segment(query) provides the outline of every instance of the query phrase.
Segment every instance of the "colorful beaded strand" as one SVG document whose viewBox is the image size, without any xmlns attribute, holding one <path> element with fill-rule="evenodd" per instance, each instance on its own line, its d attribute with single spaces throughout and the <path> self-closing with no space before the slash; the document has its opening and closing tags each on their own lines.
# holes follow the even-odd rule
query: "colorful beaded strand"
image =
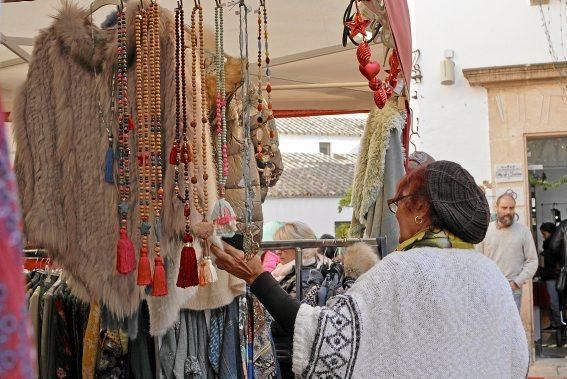
<svg viewBox="0 0 567 379">
<path fill-rule="evenodd" d="M 217 171 L 218 200 L 213 209 L 211 216 L 216 227 L 216 234 L 222 237 L 232 237 L 235 233 L 236 229 L 236 216 L 232 207 L 225 199 L 225 190 L 228 173 L 227 139 L 226 116 L 226 100 L 225 77 L 224 61 L 223 10 L 222 4 L 218 2 L 215 8 L 215 22 L 216 52 L 215 56 L 216 72 L 216 86 L 217 90 L 216 99 L 216 149 Z"/>
<path fill-rule="evenodd" d="M 164 261 L 161 255 L 160 241 L 161 235 L 161 211 L 163 199 L 163 183 L 161 141 L 161 110 L 160 63 L 160 39 L 159 16 L 159 8 L 156 2 L 150 3 L 149 18 L 149 48 L 150 64 L 148 69 L 150 80 L 149 94 L 150 116 L 150 138 L 149 142 L 150 152 L 150 169 L 151 197 L 155 220 L 154 226 L 155 246 L 154 244 L 155 264 L 152 291 L 152 296 L 165 296 L 168 292 Z"/>
<path fill-rule="evenodd" d="M 116 89 L 116 105 L 118 128 L 118 143 L 119 155 L 118 163 L 120 203 L 118 208 L 120 216 L 120 238 L 117 243 L 116 269 L 121 274 L 128 274 L 132 272 L 136 269 L 136 259 L 133 244 L 128 235 L 127 226 L 127 222 L 129 207 L 128 203 L 130 195 L 130 176 L 129 167 L 130 163 L 129 134 L 129 106 L 127 89 L 128 85 L 127 70 L 126 22 L 124 8 L 118 12 L 117 31 L 117 59 L 115 75 Z"/>
<path fill-rule="evenodd" d="M 185 232 L 183 236 L 183 247 L 181 253 L 179 273 L 176 283 L 177 287 L 185 288 L 199 285 L 198 270 L 198 265 L 196 257 L 196 253 L 193 246 L 193 237 L 191 234 L 191 207 L 190 187 L 191 175 L 190 177 L 191 149 L 188 140 L 188 133 L 186 99 L 185 48 L 184 12 L 182 1 L 179 1 L 175 10 L 176 26 L 176 107 L 177 122 L 179 129 L 183 129 L 179 132 L 178 143 L 178 150 L 176 160 L 177 164 L 175 168 L 177 195 L 178 199 L 182 201 L 185 221 Z M 184 197 L 180 195 L 179 174 L 181 165 L 183 165 L 184 193 Z"/>
</svg>

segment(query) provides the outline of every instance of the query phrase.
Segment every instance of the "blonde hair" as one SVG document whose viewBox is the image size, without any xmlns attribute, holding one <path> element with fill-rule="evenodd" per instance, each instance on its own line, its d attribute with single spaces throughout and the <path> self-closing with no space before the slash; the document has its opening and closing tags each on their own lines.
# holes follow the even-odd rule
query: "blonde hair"
<svg viewBox="0 0 567 379">
<path fill-rule="evenodd" d="M 273 237 L 275 241 L 289 240 L 308 239 L 317 239 L 316 235 L 310 227 L 304 223 L 300 222 L 290 222 L 288 223 L 284 223 L 283 226 L 276 230 Z M 314 248 L 309 249 L 303 249 L 303 259 L 305 263 L 305 259 L 306 260 L 314 258 L 318 253 L 318 249 Z"/>
</svg>

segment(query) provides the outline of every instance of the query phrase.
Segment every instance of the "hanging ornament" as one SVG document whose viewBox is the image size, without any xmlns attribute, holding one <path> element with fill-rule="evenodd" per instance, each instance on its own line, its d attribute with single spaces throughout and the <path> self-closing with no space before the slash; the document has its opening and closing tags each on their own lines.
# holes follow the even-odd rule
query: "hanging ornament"
<svg viewBox="0 0 567 379">
<path fill-rule="evenodd" d="M 175 11 L 176 49 L 176 128 L 174 145 L 170 153 L 170 163 L 175 165 L 174 188 L 176 196 L 184 204 L 185 232 L 183 238 L 183 247 L 181 252 L 180 267 L 176 285 L 181 288 L 193 287 L 199 284 L 198 269 L 196 254 L 193 244 L 194 239 L 191 233 L 190 209 L 191 199 L 189 191 L 191 178 L 190 171 L 190 164 L 192 160 L 192 154 L 188 140 L 188 132 L 186 94 L 185 50 L 184 17 L 183 2 L 178 2 Z M 182 196 L 179 175 L 183 169 L 184 187 L 184 196 Z M 195 100 L 192 105 L 196 106 Z M 193 86 L 195 81 L 193 77 Z"/>
<path fill-rule="evenodd" d="M 397 78 L 401 71 L 399 67 L 399 59 L 394 48 L 391 54 L 389 60 L 390 69 L 384 81 L 381 80 L 377 77 L 381 70 L 380 63 L 371 60 L 371 50 L 366 37 L 366 27 L 370 24 L 370 20 L 363 19 L 358 7 L 358 0 L 353 0 L 357 10 L 352 21 L 344 22 L 345 26 L 349 28 L 351 38 L 354 38 L 357 34 L 362 34 L 362 42 L 358 45 L 356 54 L 359 65 L 359 70 L 364 77 L 369 81 L 369 87 L 374 93 L 374 102 L 379 109 L 383 108 L 388 100 L 394 93 L 398 82 Z"/>
<path fill-rule="evenodd" d="M 232 207 L 225 199 L 225 193 L 229 167 L 228 160 L 226 113 L 226 101 L 224 55 L 224 43 L 223 32 L 224 28 L 223 15 L 223 8 L 221 3 L 217 0 L 215 10 L 215 32 L 216 52 L 215 56 L 216 72 L 216 135 L 217 182 L 218 190 L 218 200 L 213 208 L 211 216 L 216 227 L 216 234 L 221 237 L 232 237 L 235 233 L 237 229 L 236 224 L 236 215 Z M 210 259 L 204 263 L 211 263 Z"/>
<path fill-rule="evenodd" d="M 129 115 L 127 64 L 126 27 L 126 19 L 123 7 L 117 14 L 117 58 L 115 75 L 114 80 L 116 84 L 116 91 L 115 108 L 117 113 L 118 129 L 118 168 L 120 203 L 118 208 L 120 217 L 120 238 L 117 243 L 116 269 L 121 274 L 128 274 L 132 272 L 136 269 L 136 258 L 133 244 L 128 235 L 127 222 L 129 208 L 128 204 L 130 195 L 130 167 L 129 129 L 128 125 Z M 107 153 L 107 159 L 112 161 L 106 163 L 107 168 L 111 168 L 113 165 L 113 153 Z M 112 141 L 109 141 L 109 150 L 111 147 Z"/>
<path fill-rule="evenodd" d="M 363 37 L 363 40 L 366 36 L 366 29 L 369 25 L 371 21 L 363 19 L 358 9 L 358 0 L 355 0 L 357 10 L 352 21 L 344 23 L 346 27 L 350 29 L 350 37 L 353 38 L 360 33 Z"/>
</svg>

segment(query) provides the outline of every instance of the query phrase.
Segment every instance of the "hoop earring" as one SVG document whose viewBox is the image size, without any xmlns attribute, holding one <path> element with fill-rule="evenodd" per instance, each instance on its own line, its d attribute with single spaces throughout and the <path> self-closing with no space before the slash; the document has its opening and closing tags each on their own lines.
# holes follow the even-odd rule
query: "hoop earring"
<svg viewBox="0 0 567 379">
<path fill-rule="evenodd" d="M 423 217 L 418 215 L 419 216 L 415 216 L 414 221 L 415 223 L 419 225 L 423 223 Z"/>
</svg>

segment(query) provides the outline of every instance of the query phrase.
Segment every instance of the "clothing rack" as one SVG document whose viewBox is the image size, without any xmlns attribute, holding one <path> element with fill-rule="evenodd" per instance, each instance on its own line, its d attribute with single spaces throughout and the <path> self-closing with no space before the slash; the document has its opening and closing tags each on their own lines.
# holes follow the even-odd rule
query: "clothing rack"
<svg viewBox="0 0 567 379">
<path fill-rule="evenodd" d="M 260 250 L 277 250 L 294 249 L 295 253 L 296 271 L 295 269 L 296 289 L 297 299 L 301 301 L 303 293 L 301 283 L 302 277 L 301 273 L 303 249 L 311 248 L 332 247 L 347 247 L 360 242 L 365 243 L 371 246 L 376 246 L 378 250 L 378 255 L 382 258 L 387 254 L 386 249 L 386 245 L 387 237 L 381 236 L 383 237 L 359 239 L 315 239 L 289 240 L 273 241 L 265 241 L 260 244 Z"/>
</svg>

